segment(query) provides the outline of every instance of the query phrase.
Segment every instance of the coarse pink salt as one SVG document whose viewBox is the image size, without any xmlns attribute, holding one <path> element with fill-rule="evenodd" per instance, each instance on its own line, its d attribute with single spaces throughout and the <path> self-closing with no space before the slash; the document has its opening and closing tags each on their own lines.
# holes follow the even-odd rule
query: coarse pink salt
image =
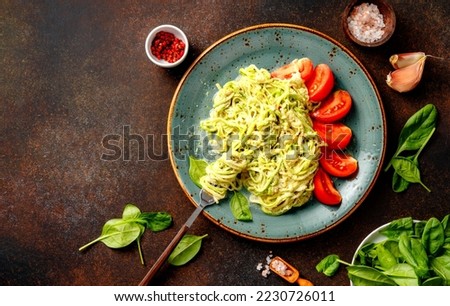
<svg viewBox="0 0 450 306">
<path fill-rule="evenodd" d="M 384 31 L 385 25 L 383 17 L 378 8 L 375 4 L 367 3 L 363 3 L 354 7 L 350 15 L 347 19 L 349 29 L 352 35 L 359 40 L 366 43 L 372 43 L 382 38 Z"/>
</svg>

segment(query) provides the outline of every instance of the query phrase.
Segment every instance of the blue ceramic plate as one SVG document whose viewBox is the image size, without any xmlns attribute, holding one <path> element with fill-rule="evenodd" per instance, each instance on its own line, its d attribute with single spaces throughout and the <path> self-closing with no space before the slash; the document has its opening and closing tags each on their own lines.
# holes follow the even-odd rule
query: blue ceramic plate
<svg viewBox="0 0 450 306">
<path fill-rule="evenodd" d="M 342 204 L 338 206 L 326 206 L 313 199 L 303 206 L 277 217 L 264 214 L 256 204 L 251 204 L 253 222 L 243 222 L 235 220 L 230 210 L 230 198 L 226 198 L 218 204 L 207 208 L 204 215 L 219 226 L 242 237 L 254 240 L 268 242 L 287 242 L 301 240 L 318 235 L 334 227 L 348 217 L 364 200 L 372 188 L 379 173 L 384 157 L 386 138 L 386 127 L 383 106 L 376 86 L 367 71 L 355 56 L 340 43 L 320 32 L 304 27 L 287 24 L 262 24 L 237 31 L 219 40 L 202 53 L 187 71 L 176 90 L 171 104 L 168 121 L 168 138 L 169 154 L 174 171 L 182 188 L 193 204 L 197 205 L 199 189 L 191 180 L 188 173 L 189 167 L 189 155 L 209 159 L 211 154 L 205 149 L 207 141 L 206 134 L 199 129 L 199 122 L 207 118 L 212 107 L 212 99 L 217 90 L 216 83 L 223 84 L 236 78 L 240 68 L 253 64 L 260 68 L 271 70 L 289 62 L 296 58 L 309 57 L 315 64 L 326 63 L 332 68 L 336 79 L 336 87 L 349 91 L 354 101 L 350 114 L 345 118 L 345 122 L 353 131 L 353 139 L 347 150 L 359 161 L 359 170 L 356 176 L 350 179 L 336 179 L 335 185 L 342 195 Z"/>
</svg>

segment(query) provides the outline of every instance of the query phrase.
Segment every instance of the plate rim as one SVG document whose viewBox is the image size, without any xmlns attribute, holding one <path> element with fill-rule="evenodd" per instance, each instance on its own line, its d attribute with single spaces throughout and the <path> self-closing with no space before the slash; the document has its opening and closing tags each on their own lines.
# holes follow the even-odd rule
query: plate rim
<svg viewBox="0 0 450 306">
<path fill-rule="evenodd" d="M 181 89 L 191 73 L 197 65 L 210 51 L 219 46 L 224 42 L 238 35 L 260 29 L 277 28 L 287 28 L 311 33 L 331 42 L 340 48 L 360 67 L 369 81 L 375 93 L 381 113 L 381 124 L 383 131 L 382 136 L 382 145 L 380 151 L 379 165 L 374 174 L 374 177 L 361 197 L 347 213 L 330 225 L 323 228 L 315 232 L 304 235 L 281 238 L 257 237 L 231 228 L 214 218 L 204 209 L 201 214 L 220 227 L 231 233 L 240 237 L 255 241 L 271 243 L 286 243 L 306 240 L 320 235 L 334 228 L 339 225 L 349 217 L 366 199 L 372 190 L 379 177 L 385 159 L 387 140 L 387 130 L 386 117 L 382 99 L 378 89 L 374 80 L 369 72 L 363 64 L 350 50 L 337 40 L 320 31 L 305 26 L 287 23 L 263 23 L 242 28 L 232 32 L 224 36 L 213 43 L 202 52 L 192 63 L 183 75 L 178 84 L 172 97 L 168 114 L 167 129 L 167 135 L 168 153 L 172 169 L 181 188 L 195 208 L 199 205 L 192 195 L 187 189 L 177 170 L 177 165 L 174 159 L 172 141 L 172 122 L 178 96 Z"/>
</svg>

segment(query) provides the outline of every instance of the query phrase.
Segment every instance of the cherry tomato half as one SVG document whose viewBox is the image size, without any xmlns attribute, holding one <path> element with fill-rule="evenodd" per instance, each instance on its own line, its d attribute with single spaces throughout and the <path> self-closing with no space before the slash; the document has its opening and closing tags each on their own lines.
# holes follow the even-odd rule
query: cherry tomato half
<svg viewBox="0 0 450 306">
<path fill-rule="evenodd" d="M 309 80 L 305 84 L 308 89 L 309 97 L 312 102 L 319 102 L 326 98 L 334 87 L 334 77 L 333 73 L 331 69 L 327 64 L 321 63 L 314 68 L 313 74 Z"/>
<path fill-rule="evenodd" d="M 325 154 L 323 154 L 319 160 L 319 162 L 323 169 L 329 174 L 336 177 L 347 177 L 355 173 L 358 168 L 358 164 L 357 160 L 350 155 L 345 153 L 333 150 L 329 151 L 324 150 Z"/>
<path fill-rule="evenodd" d="M 310 79 L 313 74 L 313 62 L 308 58 L 303 58 L 299 59 L 294 59 L 292 62 L 281 67 L 272 72 L 271 75 L 272 78 L 287 79 L 291 78 L 293 74 L 299 72 L 302 78 L 305 82 Z"/>
<path fill-rule="evenodd" d="M 325 123 L 329 123 L 338 121 L 345 117 L 349 112 L 351 108 L 352 104 L 352 99 L 350 95 L 347 91 L 339 89 L 333 92 L 333 94 L 329 95 L 314 112 L 311 113 L 311 117 L 317 120 Z"/>
<path fill-rule="evenodd" d="M 324 123 L 314 120 L 313 121 L 313 128 L 324 142 L 329 146 L 325 149 L 341 150 L 345 149 L 351 140 L 352 136 L 352 130 L 347 126 L 342 123 L 338 122 L 334 123 Z"/>
<path fill-rule="evenodd" d="M 319 166 L 319 168 L 315 175 L 313 179 L 314 188 L 313 193 L 316 199 L 320 202 L 327 205 L 337 205 L 341 203 L 342 198 L 340 194 L 334 185 L 329 175 L 323 170 Z"/>
</svg>

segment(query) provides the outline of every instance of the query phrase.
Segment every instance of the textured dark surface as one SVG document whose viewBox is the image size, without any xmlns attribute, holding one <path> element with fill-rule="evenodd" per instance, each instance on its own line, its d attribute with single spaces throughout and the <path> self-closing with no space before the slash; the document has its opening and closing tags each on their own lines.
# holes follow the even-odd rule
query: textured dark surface
<svg viewBox="0 0 450 306">
<path fill-rule="evenodd" d="M 392 173 L 381 173 L 374 188 L 362 206 L 344 222 L 332 231 L 307 241 L 279 245 L 248 241 L 226 232 L 202 217 L 195 222 L 189 233 L 208 235 L 198 256 L 186 266 L 166 269 L 154 280 L 157 285 L 281 285 L 286 283 L 274 275 L 264 279 L 255 268 L 272 251 L 300 269 L 302 275 L 318 285 L 348 285 L 345 270 L 330 279 L 315 272 L 315 264 L 324 256 L 334 252 L 348 261 L 361 240 L 373 229 L 395 218 L 411 216 L 417 219 L 441 218 L 450 212 L 448 185 L 449 178 L 449 122 L 450 114 L 448 49 L 449 45 L 449 1 L 391 1 L 397 15 L 397 30 L 385 46 L 368 49 L 350 43 L 342 33 L 340 12 L 344 11 L 345 1 L 248 1 L 236 4 L 232 1 L 54 1 L 0 1 L 0 166 L 0 285 L 136 285 L 194 209 L 177 183 L 168 158 L 165 133 L 170 102 L 177 85 L 190 63 L 213 42 L 234 31 L 252 25 L 271 22 L 286 22 L 314 28 L 340 41 L 360 59 L 374 78 L 383 99 L 388 129 L 387 160 L 394 153 L 399 132 L 407 118 L 427 103 L 435 103 L 439 112 L 439 127 L 421 156 L 422 179 L 433 190 L 430 194 L 418 185 L 411 186 L 405 193 L 395 194 L 390 188 Z M 164 210 L 173 214 L 174 224 L 170 229 L 159 233 L 146 232 L 142 240 L 146 267 L 140 264 L 136 245 L 114 251 L 99 243 L 85 252 L 78 252 L 79 247 L 98 236 L 105 220 L 120 216 L 125 203 L 133 202 L 144 211 Z M 178 68 L 166 71 L 151 64 L 144 51 L 145 37 L 152 28 L 163 23 L 171 23 L 183 29 L 190 40 L 191 48 L 186 62 Z M 414 91 L 404 94 L 396 93 L 385 84 L 385 76 L 391 69 L 387 58 L 392 54 L 419 50 L 448 60 L 428 59 L 422 81 Z M 114 134 L 123 136 L 123 130 L 129 128 L 130 134 L 153 135 L 154 143 L 146 142 L 147 156 L 139 160 L 137 141 L 133 143 L 129 160 L 101 161 L 101 155 L 108 152 L 102 145 L 103 136 Z"/>
</svg>

